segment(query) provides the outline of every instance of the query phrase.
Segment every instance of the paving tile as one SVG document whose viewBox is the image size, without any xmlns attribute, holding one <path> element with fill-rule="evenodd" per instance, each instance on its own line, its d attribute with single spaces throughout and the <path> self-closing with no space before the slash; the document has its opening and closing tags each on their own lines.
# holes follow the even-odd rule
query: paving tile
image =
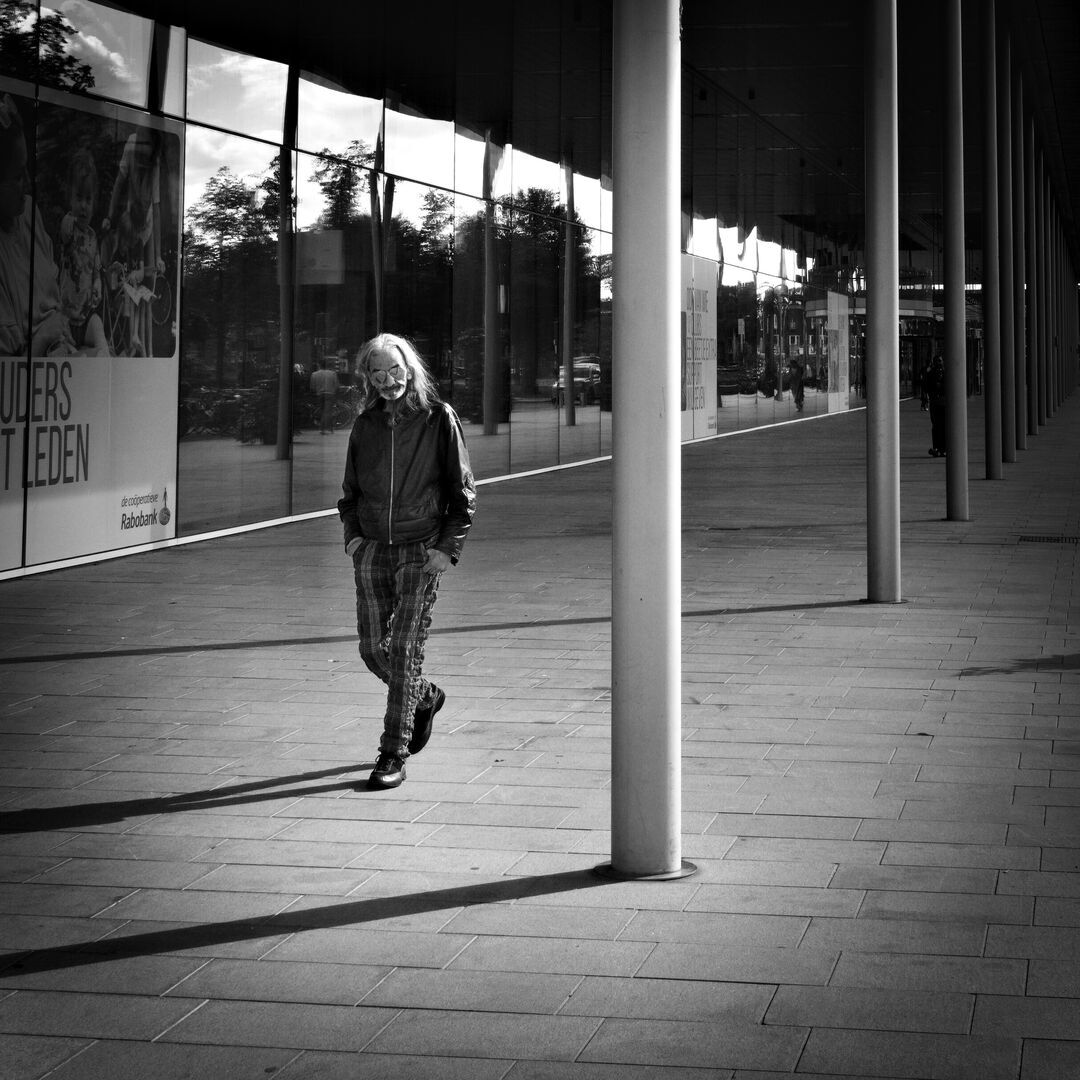
<svg viewBox="0 0 1080 1080">
<path fill-rule="evenodd" d="M 1021 1042 L 1017 1039 L 936 1034 L 822 1029 L 811 1032 L 799 1064 L 799 1072 L 826 1073 L 864 1077 L 884 1076 L 925 1080 L 1014 1080 L 1020 1069 Z"/>
<path fill-rule="evenodd" d="M 292 1061 L 275 1075 L 285 1080 L 355 1080 L 359 1076 L 366 1080 L 497 1080 L 503 1080 L 510 1062 L 500 1059 L 454 1058 L 443 1056 L 420 1056 L 413 1054 L 340 1053 L 308 1050 L 294 1057 Z"/>
<path fill-rule="evenodd" d="M 483 936 L 471 940 L 448 965 L 452 969 L 486 970 L 559 974 L 595 974 L 617 976 L 632 976 L 654 948 L 650 943 L 630 941 L 562 940 L 546 938 L 527 938 Z"/>
<path fill-rule="evenodd" d="M 985 955 L 989 956 L 1012 957 L 1026 957 L 1030 959 L 1068 959 L 1080 961 L 1080 930 L 1072 928 L 1044 927 L 990 926 L 987 931 Z"/>
<path fill-rule="evenodd" d="M 887 919 L 923 919 L 935 921 L 970 921 L 984 923 L 1013 923 L 1029 926 L 1033 920 L 1034 902 L 1029 896 L 993 896 L 984 894 L 901 891 L 868 891 L 859 913 L 861 918 Z"/>
<path fill-rule="evenodd" d="M 794 1069 L 806 1039 L 806 1030 L 797 1028 L 767 1027 L 759 1025 L 729 1022 L 721 1026 L 712 1023 L 614 1018 L 604 1020 L 596 1034 L 581 1055 L 581 1060 L 619 1063 L 721 1068 L 774 1069 Z"/>
<path fill-rule="evenodd" d="M 390 968 L 382 966 L 304 962 L 299 961 L 214 959 L 170 983 L 168 996 L 175 997 L 344 1005 L 355 1005 L 388 974 Z"/>
<path fill-rule="evenodd" d="M 687 1068 L 681 1066 L 610 1064 L 586 1062 L 565 1062 L 517 1061 L 505 1076 L 504 1080 L 730 1080 L 734 1074 L 731 1070 L 710 1068 L 706 1069 Z"/>
<path fill-rule="evenodd" d="M 640 978 L 694 980 L 712 982 L 729 982 L 822 985 L 828 984 L 840 952 L 808 948 L 773 947 L 719 946 L 701 943 L 660 943 L 649 955 L 636 974 Z"/>
<path fill-rule="evenodd" d="M 166 1031 L 160 1038 L 161 1042 L 208 1044 L 223 1046 L 270 1047 L 358 1051 L 366 1045 L 395 1015 L 393 1010 L 320 1004 L 253 1001 L 209 1001 Z"/>
<path fill-rule="evenodd" d="M 1027 1038 L 1058 1039 L 1080 1041 L 1080 1013 L 1074 999 L 1061 998 L 990 995 L 978 995 L 971 1031 L 976 1035 L 992 1034 Z"/>
<path fill-rule="evenodd" d="M 9 914 L 0 919 L 0 948 L 11 950 L 57 948 L 79 945 L 102 938 L 124 925 L 124 920 L 101 917 L 97 918 L 74 918 L 57 916 L 15 915 Z"/>
<path fill-rule="evenodd" d="M 446 922 L 445 930 L 452 933 L 482 935 L 596 939 L 614 941 L 634 916 L 633 910 L 613 908 L 578 908 L 570 920 L 563 909 L 519 902 L 511 904 L 494 904 L 467 907 Z"/>
<path fill-rule="evenodd" d="M 53 859 L 51 866 L 35 878 L 36 883 L 71 886 L 107 886 L 132 888 L 158 888 L 181 889 L 193 883 L 206 873 L 206 867 L 198 864 L 165 862 L 147 862 L 123 859 L 88 858 L 84 859 L 70 859 L 58 865 Z"/>
<path fill-rule="evenodd" d="M 1080 967 L 1074 962 L 1036 959 L 1029 962 L 1029 972 L 1026 991 L 1029 996 L 1064 997 L 1073 999 L 1080 998 Z M 1020 992 L 1014 987 L 1013 993 Z"/>
<path fill-rule="evenodd" d="M 831 949 L 875 952 L 890 951 L 894 952 L 976 956 L 982 954 L 986 929 L 984 923 L 938 922 L 904 919 L 843 919 L 814 917 L 799 946 L 827 950 Z"/>
<path fill-rule="evenodd" d="M 58 951 L 50 955 L 35 954 L 27 957 L 15 967 L 4 967 L 5 960 L 0 956 L 0 988 L 5 990 L 24 989 L 80 991 L 88 993 L 103 993 L 159 996 L 203 965 L 205 961 L 201 959 L 146 955 L 99 959 L 92 954 Z"/>
<path fill-rule="evenodd" d="M 161 997 L 78 992 L 58 992 L 28 989 L 16 992 L 0 1000 L 0 1031 L 7 1033 L 102 1039 L 113 1038 L 147 1040 L 157 1037 L 192 1010 L 192 1002 L 166 1000 Z"/>
<path fill-rule="evenodd" d="M 1027 974 L 1027 964 L 1025 960 L 982 957 L 843 951 L 828 983 L 832 986 L 870 987 L 881 989 L 914 990 L 972 994 L 1023 994 Z"/>
<path fill-rule="evenodd" d="M 440 1010 L 452 1003 L 457 1010 L 504 1013 L 556 1014 L 582 981 L 579 975 L 533 973 L 524 979 L 520 973 L 483 970 L 458 970 L 438 971 L 398 968 L 363 997 L 363 1005 L 412 1009 Z M 561 1010 L 568 1015 L 579 1014 L 579 1010 Z"/>
<path fill-rule="evenodd" d="M 412 1010 L 393 1019 L 367 1046 L 370 1051 L 378 1053 L 436 1053 L 449 1056 L 505 1058 L 507 1050 L 512 1046 L 514 1057 L 531 1059 L 575 1060 L 601 1022 L 596 1018 L 467 1012 L 468 1011 L 445 1010 Z"/>
<path fill-rule="evenodd" d="M 764 1024 L 825 1028 L 965 1034 L 970 1030 L 972 1013 L 975 1003 L 974 995 L 962 993 L 931 992 L 925 989 L 881 989 L 867 986 L 849 987 L 831 985 L 827 987 L 797 986 L 780 986 L 764 1017 Z"/>
<path fill-rule="evenodd" d="M 282 960 L 358 964 L 373 966 L 443 968 L 474 939 L 467 936 L 412 932 L 406 933 L 356 929 L 344 927 L 336 929 L 314 929 L 290 936 L 268 952 L 264 950 L 259 954 L 275 961 Z"/>
<path fill-rule="evenodd" d="M 3 1056 L 6 1080 L 37 1080 L 68 1059 L 80 1054 L 91 1043 L 86 1040 L 28 1035 L 6 1035 L 0 1038 L 0 1052 Z"/>
<path fill-rule="evenodd" d="M 986 867 L 1004 870 L 1008 869 L 1033 870 L 1039 869 L 1040 853 L 1037 847 L 1007 847 L 980 844 L 936 843 L 912 843 L 897 842 L 890 843 L 881 861 L 885 864 L 898 865 L 958 867 Z"/>
<path fill-rule="evenodd" d="M 860 910 L 865 895 L 862 891 L 837 888 L 805 888 L 789 886 L 719 885 L 703 884 L 685 908 L 686 911 L 701 911 L 775 915 L 797 915 L 802 916 L 825 915 L 854 917 Z"/>
<path fill-rule="evenodd" d="M 620 940 L 662 942 L 705 942 L 717 944 L 781 947 L 793 947 L 799 944 L 810 921 L 808 916 L 737 914 L 706 912 L 656 912 L 644 911 L 639 913 L 620 934 Z"/>
<path fill-rule="evenodd" d="M 257 1080 L 278 1072 L 296 1055 L 295 1051 L 249 1047 L 185 1046 L 157 1042 L 145 1043 L 101 1039 L 51 1075 L 59 1080 L 114 1080 L 119 1077 L 138 1077 L 156 1080 L 188 1080 L 192 1077 L 227 1077 L 231 1080 Z"/>
<path fill-rule="evenodd" d="M 775 986 L 668 979 L 586 977 L 572 992 L 559 1011 L 564 1015 L 572 1015 L 698 1021 L 760 1023 L 775 991 Z"/>
<path fill-rule="evenodd" d="M 1042 1080 L 1046 1078 L 1071 1077 L 1080 1074 L 1080 1043 L 1074 1040 L 1068 1041 L 1059 1041 L 1027 1039 L 1024 1044 L 1024 1051 L 1020 1080 Z"/>
</svg>

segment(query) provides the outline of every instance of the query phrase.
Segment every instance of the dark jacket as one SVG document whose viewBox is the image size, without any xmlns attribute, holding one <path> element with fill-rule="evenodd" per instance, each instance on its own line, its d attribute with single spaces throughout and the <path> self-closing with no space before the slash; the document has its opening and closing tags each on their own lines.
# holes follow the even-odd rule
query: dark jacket
<svg viewBox="0 0 1080 1080">
<path fill-rule="evenodd" d="M 337 503 L 346 545 L 359 536 L 387 543 L 426 542 L 446 553 L 456 563 L 474 515 L 476 503 L 475 486 L 463 433 L 457 415 L 448 404 L 438 403 L 399 418 L 393 426 L 381 405 L 364 411 L 356 418 L 350 436 L 343 483 L 343 498 Z"/>
</svg>

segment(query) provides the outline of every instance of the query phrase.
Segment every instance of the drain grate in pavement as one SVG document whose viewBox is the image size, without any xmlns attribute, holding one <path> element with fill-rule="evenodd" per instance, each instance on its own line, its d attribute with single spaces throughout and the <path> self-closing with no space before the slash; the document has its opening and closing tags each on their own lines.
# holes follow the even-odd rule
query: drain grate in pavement
<svg viewBox="0 0 1080 1080">
<path fill-rule="evenodd" d="M 1032 536 L 1019 536 L 1019 543 L 1065 544 L 1070 543 L 1075 544 L 1080 543 L 1080 536 L 1076 535 L 1036 535 Z"/>
</svg>

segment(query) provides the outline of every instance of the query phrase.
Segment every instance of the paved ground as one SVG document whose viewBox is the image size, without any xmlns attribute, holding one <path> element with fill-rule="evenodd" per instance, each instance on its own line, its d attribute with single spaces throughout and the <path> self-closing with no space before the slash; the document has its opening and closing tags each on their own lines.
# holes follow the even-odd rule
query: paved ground
<svg viewBox="0 0 1080 1080">
<path fill-rule="evenodd" d="M 971 522 L 944 522 L 944 462 L 927 457 L 928 421 L 913 403 L 902 405 L 903 605 L 865 604 L 864 414 L 808 421 L 684 450 L 684 852 L 699 874 L 670 883 L 614 882 L 591 873 L 608 855 L 610 466 L 605 464 L 482 487 L 480 520 L 439 601 L 427 668 L 449 693 L 432 741 L 394 793 L 362 791 L 377 737 L 380 693 L 354 653 L 349 573 L 335 520 L 327 518 L 0 585 L 0 877 L 0 1070 L 6 1080 L 333 1078 L 564 1080 L 825 1077 L 1055 1080 L 1080 1074 L 1080 631 L 1075 610 L 1080 528 L 1080 401 L 1069 401 L 999 482 L 983 480 L 980 398 L 971 403 Z"/>
</svg>

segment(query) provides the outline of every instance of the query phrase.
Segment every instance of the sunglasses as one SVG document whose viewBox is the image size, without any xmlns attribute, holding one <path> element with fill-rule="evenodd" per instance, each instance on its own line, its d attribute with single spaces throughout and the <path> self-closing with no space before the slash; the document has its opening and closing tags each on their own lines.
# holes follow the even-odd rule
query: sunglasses
<svg viewBox="0 0 1080 1080">
<path fill-rule="evenodd" d="M 397 365 L 392 369 L 379 369 L 368 371 L 368 379 L 375 388 L 380 390 L 390 388 L 401 384 L 407 381 L 407 369 L 401 365 Z"/>
</svg>

